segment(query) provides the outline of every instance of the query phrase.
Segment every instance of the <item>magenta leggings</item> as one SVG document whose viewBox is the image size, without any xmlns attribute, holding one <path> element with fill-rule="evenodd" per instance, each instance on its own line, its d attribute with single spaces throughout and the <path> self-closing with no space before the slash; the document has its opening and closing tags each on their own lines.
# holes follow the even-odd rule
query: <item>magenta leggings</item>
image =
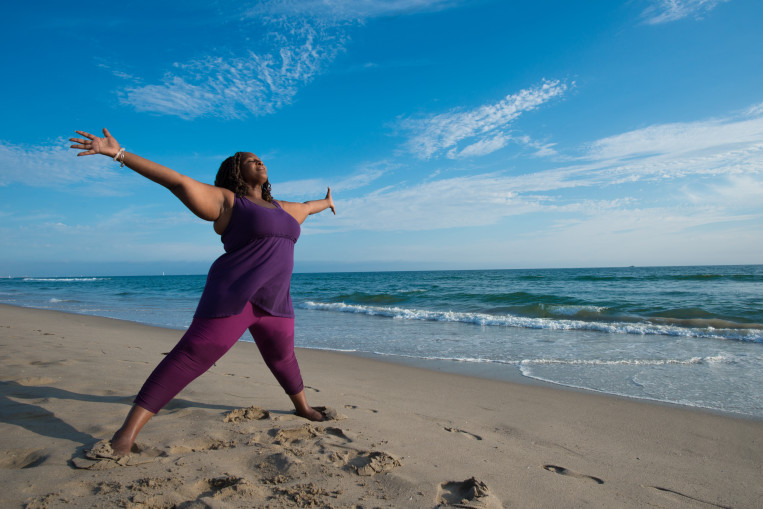
<svg viewBox="0 0 763 509">
<path fill-rule="evenodd" d="M 155 369 L 146 381 L 135 400 L 135 404 L 155 414 L 192 381 L 205 372 L 233 346 L 248 327 L 266 364 L 289 396 L 300 393 L 304 387 L 299 367 L 294 351 L 294 318 L 274 317 L 248 303 L 240 314 L 222 318 L 194 318 L 189 328 L 179 342 Z"/>
</svg>

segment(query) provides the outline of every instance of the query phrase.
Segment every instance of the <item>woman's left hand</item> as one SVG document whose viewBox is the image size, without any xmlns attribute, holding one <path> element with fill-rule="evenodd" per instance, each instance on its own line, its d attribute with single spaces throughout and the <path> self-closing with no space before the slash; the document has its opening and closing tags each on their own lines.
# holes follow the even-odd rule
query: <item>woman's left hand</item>
<svg viewBox="0 0 763 509">
<path fill-rule="evenodd" d="M 327 189 L 327 193 L 325 199 L 328 200 L 328 206 L 331 210 L 334 215 L 336 215 L 335 207 L 331 194 L 331 190 L 329 186 Z"/>
</svg>

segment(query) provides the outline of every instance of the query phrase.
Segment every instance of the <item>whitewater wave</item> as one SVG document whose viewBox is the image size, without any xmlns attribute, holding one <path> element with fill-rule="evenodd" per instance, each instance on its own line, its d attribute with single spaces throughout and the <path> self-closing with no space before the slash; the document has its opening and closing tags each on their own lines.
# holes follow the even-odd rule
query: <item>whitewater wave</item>
<svg viewBox="0 0 763 509">
<path fill-rule="evenodd" d="M 696 365 L 719 364 L 723 363 L 732 364 L 736 361 L 722 355 L 717 356 L 699 357 L 693 357 L 689 359 L 619 359 L 613 360 L 591 359 L 528 359 L 518 362 L 518 366 L 549 365 L 575 365 L 598 366 L 653 366 L 676 365 Z"/>
<path fill-rule="evenodd" d="M 537 329 L 562 330 L 587 330 L 619 334 L 660 335 L 734 340 L 759 343 L 763 341 L 763 329 L 752 328 L 747 324 L 740 324 L 740 328 L 717 328 L 709 325 L 702 327 L 690 327 L 671 324 L 667 318 L 660 323 L 640 322 L 607 322 L 566 319 L 536 318 L 511 315 L 494 315 L 483 313 L 421 310 L 396 307 L 357 305 L 353 304 L 306 301 L 298 306 L 304 309 L 329 311 L 381 316 L 396 319 L 467 323 L 485 326 L 500 326 Z M 683 325 L 692 322 L 685 320 L 674 320 Z M 705 325 L 707 321 L 699 322 Z"/>
<path fill-rule="evenodd" d="M 735 359 L 722 355 L 699 357 L 694 357 L 687 359 L 616 359 L 612 360 L 602 359 L 563 359 L 547 358 L 514 360 L 494 359 L 475 357 L 457 357 L 414 355 L 398 353 L 391 353 L 372 351 L 372 355 L 398 357 L 425 360 L 459 362 L 457 363 L 495 364 L 510 365 L 519 367 L 524 375 L 529 376 L 529 372 L 524 369 L 534 366 L 548 365 L 571 366 L 579 365 L 588 366 L 631 366 L 702 365 L 735 364 Z M 352 352 L 357 350 L 343 350 L 328 348 L 318 348 L 310 346 L 311 349 Z"/>
<path fill-rule="evenodd" d="M 111 278 L 100 278 L 96 277 L 82 278 L 37 278 L 27 277 L 22 279 L 23 281 L 34 282 L 84 282 L 101 281 L 108 280 Z"/>
</svg>

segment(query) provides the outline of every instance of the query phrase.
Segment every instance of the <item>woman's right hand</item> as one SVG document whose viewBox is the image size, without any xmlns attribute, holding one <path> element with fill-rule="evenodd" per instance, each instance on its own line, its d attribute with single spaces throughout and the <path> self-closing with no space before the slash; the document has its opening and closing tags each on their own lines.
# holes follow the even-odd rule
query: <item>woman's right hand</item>
<svg viewBox="0 0 763 509">
<path fill-rule="evenodd" d="M 120 145 L 116 140 L 105 127 L 103 130 L 104 137 L 100 138 L 92 134 L 82 131 L 74 131 L 86 139 L 78 138 L 70 138 L 70 141 L 76 143 L 69 148 L 84 150 L 76 155 L 79 156 L 84 156 L 96 154 L 102 154 L 111 157 L 116 156 L 120 149 Z"/>
</svg>

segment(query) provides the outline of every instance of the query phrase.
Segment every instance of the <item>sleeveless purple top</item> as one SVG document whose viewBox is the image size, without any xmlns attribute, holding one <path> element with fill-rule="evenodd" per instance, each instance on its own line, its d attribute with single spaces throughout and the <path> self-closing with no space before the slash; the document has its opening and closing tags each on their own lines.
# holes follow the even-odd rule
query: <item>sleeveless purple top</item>
<svg viewBox="0 0 763 509">
<path fill-rule="evenodd" d="M 300 234 L 300 224 L 274 201 L 274 209 L 258 205 L 245 198 L 236 197 L 230 221 L 221 237 L 225 251 L 211 266 L 202 296 L 194 317 L 215 318 L 236 315 L 242 311 L 249 301 L 274 317 L 295 317 L 290 294 L 290 282 L 293 269 L 294 246 Z"/>
</svg>

